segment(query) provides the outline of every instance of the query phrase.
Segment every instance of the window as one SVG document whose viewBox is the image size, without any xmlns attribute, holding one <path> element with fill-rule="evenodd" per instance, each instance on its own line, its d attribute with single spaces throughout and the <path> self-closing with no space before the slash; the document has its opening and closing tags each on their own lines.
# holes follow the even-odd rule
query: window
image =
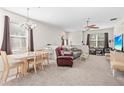
<svg viewBox="0 0 124 93">
<path fill-rule="evenodd" d="M 96 38 L 97 40 L 96 35 L 97 34 L 90 34 L 90 47 L 96 47 L 97 45 Z"/>
<path fill-rule="evenodd" d="M 12 51 L 15 52 L 21 52 L 27 49 L 27 32 L 22 29 L 19 25 L 14 23 L 10 23 L 10 33 L 11 43 Z"/>
<path fill-rule="evenodd" d="M 90 47 L 98 48 L 97 47 L 103 48 L 104 46 L 104 33 L 98 33 L 96 34 L 90 34 Z"/>
<path fill-rule="evenodd" d="M 98 41 L 97 42 L 97 44 L 98 42 L 97 47 L 103 48 L 104 46 L 104 38 L 105 34 L 104 33 L 101 33 L 97 34 Z"/>
</svg>

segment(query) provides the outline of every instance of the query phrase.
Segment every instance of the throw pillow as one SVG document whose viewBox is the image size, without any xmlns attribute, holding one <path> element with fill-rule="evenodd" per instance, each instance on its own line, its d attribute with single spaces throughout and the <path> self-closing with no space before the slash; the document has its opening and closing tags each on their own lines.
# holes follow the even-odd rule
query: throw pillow
<svg viewBox="0 0 124 93">
<path fill-rule="evenodd" d="M 64 56 L 64 50 L 61 50 L 61 55 Z"/>
</svg>

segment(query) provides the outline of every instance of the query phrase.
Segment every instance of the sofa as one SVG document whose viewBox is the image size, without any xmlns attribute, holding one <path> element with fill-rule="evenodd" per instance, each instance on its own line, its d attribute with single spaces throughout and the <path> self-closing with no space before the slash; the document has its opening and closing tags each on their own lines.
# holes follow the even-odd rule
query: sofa
<svg viewBox="0 0 124 93">
<path fill-rule="evenodd" d="M 71 48 L 72 56 L 73 54 L 73 59 L 75 59 L 81 56 L 82 51 L 79 49 L 75 48 Z"/>
</svg>

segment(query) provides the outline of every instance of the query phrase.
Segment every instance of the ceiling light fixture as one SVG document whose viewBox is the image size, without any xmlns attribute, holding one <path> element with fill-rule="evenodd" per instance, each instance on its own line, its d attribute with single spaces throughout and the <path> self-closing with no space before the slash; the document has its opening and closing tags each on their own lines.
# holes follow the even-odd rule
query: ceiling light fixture
<svg viewBox="0 0 124 93">
<path fill-rule="evenodd" d="M 22 24 L 21 25 L 22 28 L 29 31 L 31 29 L 35 29 L 36 28 L 36 24 L 32 23 L 30 20 L 29 12 L 30 10 L 31 9 L 27 8 L 27 17 L 26 22 L 25 22 Z"/>
</svg>

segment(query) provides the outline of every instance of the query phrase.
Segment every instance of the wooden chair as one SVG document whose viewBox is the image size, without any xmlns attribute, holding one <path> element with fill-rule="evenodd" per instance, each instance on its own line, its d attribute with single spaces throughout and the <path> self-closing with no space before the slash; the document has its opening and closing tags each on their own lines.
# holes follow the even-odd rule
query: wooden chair
<svg viewBox="0 0 124 93">
<path fill-rule="evenodd" d="M 37 72 L 37 65 L 41 65 L 42 69 L 44 69 L 43 66 L 43 60 L 42 51 L 36 51 L 35 54 L 36 55 L 32 58 L 28 59 L 29 66 L 31 64 L 33 67 L 36 74 Z"/>
<path fill-rule="evenodd" d="M 43 56 L 44 64 L 46 60 L 48 65 L 49 63 L 49 53 L 47 52 L 43 52 Z"/>
<path fill-rule="evenodd" d="M 105 56 L 108 61 L 110 61 L 110 53 L 105 53 Z"/>
<path fill-rule="evenodd" d="M 24 73 L 21 71 L 23 66 L 23 61 L 19 60 L 13 60 L 13 62 L 9 62 L 11 61 L 9 60 L 7 55 L 5 51 L 1 51 L 0 54 L 1 52 L 1 56 L 4 66 L 1 79 L 2 83 L 5 83 L 7 80 L 10 70 L 11 69 L 12 69 L 16 68 L 17 70 L 16 77 L 22 73 L 20 72 Z"/>
<path fill-rule="evenodd" d="M 116 60 L 115 59 L 114 56 L 115 58 L 115 53 L 117 52 L 114 51 L 110 51 L 109 58 L 110 63 Z"/>
</svg>

